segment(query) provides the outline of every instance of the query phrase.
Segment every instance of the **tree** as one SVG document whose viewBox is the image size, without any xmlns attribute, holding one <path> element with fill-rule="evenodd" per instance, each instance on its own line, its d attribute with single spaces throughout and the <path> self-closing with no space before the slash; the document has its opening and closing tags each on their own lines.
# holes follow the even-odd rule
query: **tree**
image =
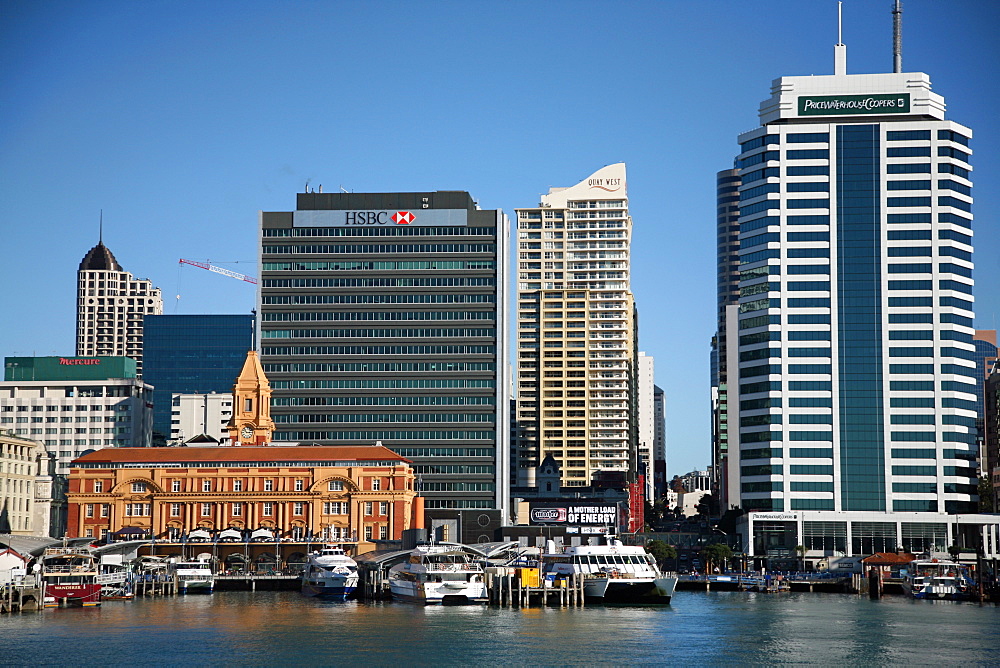
<svg viewBox="0 0 1000 668">
<path fill-rule="evenodd" d="M 957 544 L 953 544 L 947 548 L 952 560 L 957 562 L 961 553 L 961 548 Z"/>
<path fill-rule="evenodd" d="M 991 513 L 995 512 L 994 505 L 994 490 L 988 476 L 980 476 L 978 483 L 979 509 L 979 513 Z"/>
<path fill-rule="evenodd" d="M 677 559 L 677 552 L 674 546 L 669 544 L 664 541 L 658 539 L 654 539 L 646 542 L 645 549 L 650 553 L 662 568 L 667 559 Z"/>
<path fill-rule="evenodd" d="M 719 565 L 724 568 L 728 561 L 733 555 L 731 548 L 727 545 L 723 543 L 716 543 L 707 546 L 701 550 L 700 555 L 705 563 L 705 570 L 706 574 L 712 572 L 715 565 Z"/>
</svg>

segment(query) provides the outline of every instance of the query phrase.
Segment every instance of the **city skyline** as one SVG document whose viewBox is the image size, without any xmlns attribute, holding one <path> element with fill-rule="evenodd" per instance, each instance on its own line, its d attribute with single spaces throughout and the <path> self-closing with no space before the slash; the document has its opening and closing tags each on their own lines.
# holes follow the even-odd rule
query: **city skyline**
<svg viewBox="0 0 1000 668">
<path fill-rule="evenodd" d="M 756 109 L 777 76 L 832 73 L 837 3 L 772 2 L 762 7 L 728 3 L 640 3 L 607 11 L 598 3 L 490 8 L 444 3 L 419 9 L 394 2 L 376 8 L 340 5 L 324 15 L 305 6 L 249 3 L 235 17 L 225 6 L 104 4 L 83 9 L 37 2 L 12 9 L 1 48 L 0 98 L 9 118 L 0 132 L 0 217 L 8 233 L 1 308 L 19 324 L 0 334 L 0 355 L 66 355 L 73 351 L 75 269 L 98 238 L 99 211 L 104 210 L 104 240 L 124 270 L 162 289 L 166 314 L 248 313 L 256 299 L 249 285 L 176 264 L 180 257 L 204 259 L 256 276 L 257 211 L 286 211 L 304 187 L 362 192 L 467 189 L 484 209 L 502 209 L 509 215 L 541 194 L 542 186 L 576 183 L 602 165 L 625 161 L 630 170 L 630 212 L 633 218 L 632 286 L 639 309 L 639 348 L 656 357 L 656 383 L 666 390 L 669 475 L 705 467 L 710 461 L 709 341 L 715 330 L 715 175 L 738 154 L 737 135 L 756 125 Z M 976 328 L 997 328 L 1000 232 L 989 223 L 998 210 L 999 138 L 991 117 L 997 92 L 981 85 L 999 58 L 988 34 L 1000 17 L 1000 8 L 970 2 L 942 5 L 908 0 L 903 21 L 903 72 L 925 71 L 949 104 L 947 118 L 973 128 L 976 233 Z M 849 73 L 892 71 L 890 3 L 847 2 L 843 9 Z M 353 44 L 335 42 L 347 24 L 352 26 Z M 615 47 L 595 56 L 587 46 L 594 42 Z M 469 26 L 489 26 L 491 41 Z M 762 40 L 747 48 L 749 34 Z"/>
</svg>

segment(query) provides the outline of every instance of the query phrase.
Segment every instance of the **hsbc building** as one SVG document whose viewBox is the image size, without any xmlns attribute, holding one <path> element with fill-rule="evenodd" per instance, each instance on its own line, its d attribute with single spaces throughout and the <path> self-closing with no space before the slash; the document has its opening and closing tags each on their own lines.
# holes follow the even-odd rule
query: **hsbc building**
<svg viewBox="0 0 1000 668">
<path fill-rule="evenodd" d="M 498 508 L 506 519 L 509 455 L 504 435 L 508 432 L 507 271 L 509 256 L 508 221 L 502 210 L 480 210 L 469 193 L 460 190 L 417 193 L 299 193 L 294 211 L 260 213 L 259 343 L 263 365 L 272 387 L 272 416 L 276 423 L 275 444 L 368 445 L 378 441 L 410 460 L 417 471 L 426 510 L 472 512 Z M 377 540 L 383 524 L 374 516 L 370 529 Z"/>
</svg>

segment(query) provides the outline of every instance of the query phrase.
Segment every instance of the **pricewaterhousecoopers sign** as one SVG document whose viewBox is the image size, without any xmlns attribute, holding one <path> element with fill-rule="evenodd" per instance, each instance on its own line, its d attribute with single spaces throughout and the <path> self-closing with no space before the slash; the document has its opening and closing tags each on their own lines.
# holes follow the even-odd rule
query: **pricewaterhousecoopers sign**
<svg viewBox="0 0 1000 668">
<path fill-rule="evenodd" d="M 827 96 L 798 96 L 798 112 L 799 116 L 824 115 L 876 115 L 910 113 L 910 93 L 899 93 L 897 94 L 878 94 Z"/>
</svg>

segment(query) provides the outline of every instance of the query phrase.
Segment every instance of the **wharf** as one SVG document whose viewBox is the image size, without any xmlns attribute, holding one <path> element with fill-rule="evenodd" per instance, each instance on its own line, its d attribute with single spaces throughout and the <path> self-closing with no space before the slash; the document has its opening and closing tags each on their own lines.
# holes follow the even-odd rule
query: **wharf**
<svg viewBox="0 0 1000 668">
<path fill-rule="evenodd" d="M 832 576 L 828 575 L 810 576 L 803 574 L 775 575 L 769 577 L 756 574 L 728 574 L 724 575 L 697 575 L 679 576 L 677 590 L 732 591 L 750 591 L 766 593 L 774 593 L 786 591 L 831 592 L 837 593 L 858 591 L 850 576 Z"/>
<path fill-rule="evenodd" d="M 214 578 L 216 591 L 293 591 L 301 588 L 301 573 L 238 573 L 236 574 L 217 574 Z"/>
<path fill-rule="evenodd" d="M 565 578 L 551 580 L 544 578 L 538 579 L 537 586 L 532 586 L 530 579 L 523 577 L 516 568 L 492 567 L 487 569 L 487 577 L 486 581 L 490 604 L 502 607 L 529 607 L 533 605 L 558 605 L 562 607 L 582 607 L 584 603 L 584 578 L 582 574 L 573 574 Z"/>
<path fill-rule="evenodd" d="M 28 575 L 0 587 L 0 614 L 25 612 L 42 610 L 44 597 L 43 587 L 34 575 Z"/>
</svg>

